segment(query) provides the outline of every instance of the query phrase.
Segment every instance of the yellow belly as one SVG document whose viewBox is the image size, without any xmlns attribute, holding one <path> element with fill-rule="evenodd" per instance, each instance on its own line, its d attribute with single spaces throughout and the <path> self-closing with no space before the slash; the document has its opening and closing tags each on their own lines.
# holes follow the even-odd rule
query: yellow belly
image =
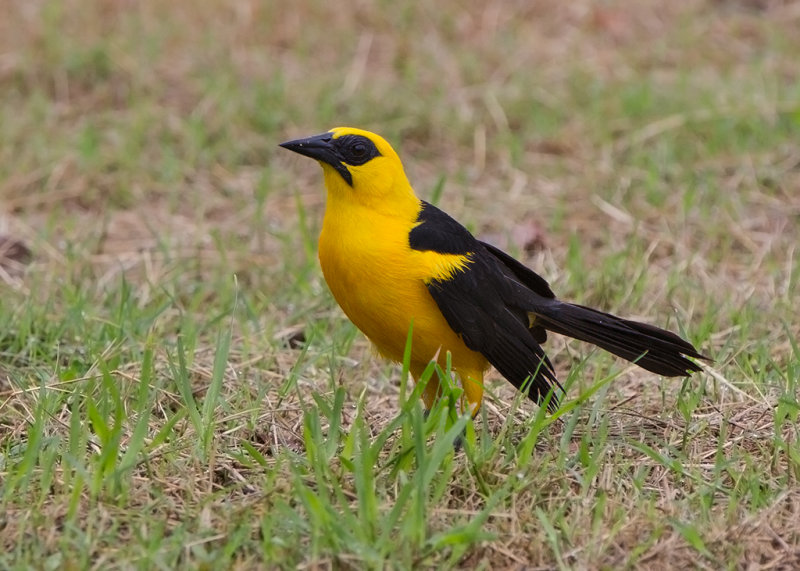
<svg viewBox="0 0 800 571">
<path fill-rule="evenodd" d="M 439 363 L 444 364 L 447 352 L 451 352 L 453 368 L 482 372 L 488 365 L 483 356 L 467 348 L 459 336 L 450 328 L 427 289 L 424 281 L 433 276 L 441 277 L 453 269 L 450 260 L 432 252 L 420 252 L 408 248 L 408 234 L 410 228 L 395 219 L 386 219 L 354 232 L 353 227 L 341 228 L 327 216 L 319 242 L 319 255 L 324 276 L 336 300 L 350 319 L 375 345 L 382 355 L 396 361 L 402 361 L 409 329 L 413 322 L 412 345 L 412 366 L 426 363 L 439 354 Z"/>
</svg>

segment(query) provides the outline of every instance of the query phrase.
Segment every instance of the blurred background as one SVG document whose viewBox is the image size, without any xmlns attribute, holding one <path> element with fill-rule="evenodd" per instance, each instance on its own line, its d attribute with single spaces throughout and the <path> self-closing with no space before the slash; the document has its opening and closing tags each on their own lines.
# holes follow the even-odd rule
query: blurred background
<svg viewBox="0 0 800 571">
<path fill-rule="evenodd" d="M 756 291 L 770 306 L 786 295 L 791 251 L 797 239 L 798 129 L 797 3 L 773 1 L 595 2 L 438 2 L 409 6 L 367 1 L 341 5 L 305 0 L 289 7 L 279 2 L 145 2 L 13 2 L 0 24 L 1 125 L 0 194 L 6 234 L 30 247 L 37 264 L 80 263 L 102 290 L 124 274 L 145 291 L 189 258 L 204 278 L 227 280 L 233 271 L 257 291 L 278 295 L 297 260 L 310 255 L 297 244 L 298 202 L 305 209 L 312 242 L 325 204 L 318 171 L 275 147 L 279 141 L 341 125 L 359 126 L 382 133 L 397 147 L 419 195 L 435 199 L 482 236 L 514 251 L 533 255 L 546 246 L 558 262 L 541 270 L 567 294 L 602 298 L 630 284 L 606 282 L 590 268 L 615 253 L 638 247 L 650 257 L 643 287 L 656 299 L 664 282 L 681 281 L 675 302 L 684 306 L 710 292 L 741 305 Z M 560 274 L 569 248 L 575 258 L 590 259 L 589 277 L 576 285 Z"/>
<path fill-rule="evenodd" d="M 214 370 L 221 328 L 233 335 L 219 401 L 218 439 L 269 449 L 302 449 L 300 409 L 286 412 L 297 387 L 324 391 L 334 377 L 355 397 L 367 385 L 375 427 L 397 412 L 397 370 L 370 358 L 369 347 L 333 304 L 316 263 L 316 241 L 326 202 L 319 167 L 277 147 L 280 142 L 347 124 L 385 135 L 399 153 L 418 195 L 439 204 L 482 238 L 505 248 L 547 278 L 560 297 L 680 331 L 713 358 L 716 375 L 702 376 L 700 394 L 712 382 L 764 404 L 730 413 L 772 430 L 772 404 L 796 394 L 800 226 L 800 2 L 774 0 L 592 1 L 447 0 L 420 2 L 295 0 L 278 1 L 32 0 L 5 3 L 0 26 L 0 441 L 10 458 L 34 424 L 39 401 L 28 390 L 40 383 L 68 383 L 106 373 L 123 391 L 122 403 L 148 366 L 172 383 L 178 353 L 185 354 L 186 386 L 165 385 L 158 411 L 204 395 Z M 713 402 L 681 400 L 679 382 L 647 392 L 654 379 L 626 371 L 607 397 L 618 403 L 637 397 L 636 409 L 657 416 L 679 404 L 687 419 L 697 412 L 725 415 Z M 67 438 L 71 392 L 48 404 L 42 431 Z M 36 499 L 41 518 L 75 513 L 71 486 Z M 179 488 L 196 460 L 178 450 L 155 480 Z M 555 338 L 549 344 L 562 378 L 588 351 Z M 152 419 L 154 434 L 165 425 L 191 441 L 196 425 L 164 415 Z M 618 361 L 597 354 L 581 371 L 590 379 Z M 516 551 L 555 565 L 524 536 Z M 5 531 L 6 538 L 21 538 L 38 524 L 34 521 Z M 720 550 L 741 543 L 718 528 Z M 187 501 L 181 517 L 199 517 L 197 505 Z M 106 394 L 100 385 L 89 385 L 81 398 Z M 7 513 L 25 513 L 28 498 Z"/>
</svg>

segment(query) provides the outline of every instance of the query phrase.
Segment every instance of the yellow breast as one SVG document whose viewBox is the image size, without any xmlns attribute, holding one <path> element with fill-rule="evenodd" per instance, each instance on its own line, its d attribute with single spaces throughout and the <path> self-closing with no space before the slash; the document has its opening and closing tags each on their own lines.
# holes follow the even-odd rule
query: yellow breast
<svg viewBox="0 0 800 571">
<path fill-rule="evenodd" d="M 469 350 L 450 328 L 427 289 L 426 282 L 434 278 L 444 278 L 468 262 L 463 256 L 450 256 L 413 250 L 409 247 L 408 236 L 415 219 L 384 215 L 349 204 L 347 209 L 337 209 L 335 204 L 328 204 L 319 244 L 319 257 L 324 276 L 336 300 L 350 319 L 376 346 L 383 355 L 397 361 L 402 361 L 409 328 L 413 321 L 412 362 L 427 362 L 439 352 L 442 359 L 448 350 L 453 354 L 453 362 L 468 361 L 470 366 L 480 369 L 481 356 Z"/>
</svg>

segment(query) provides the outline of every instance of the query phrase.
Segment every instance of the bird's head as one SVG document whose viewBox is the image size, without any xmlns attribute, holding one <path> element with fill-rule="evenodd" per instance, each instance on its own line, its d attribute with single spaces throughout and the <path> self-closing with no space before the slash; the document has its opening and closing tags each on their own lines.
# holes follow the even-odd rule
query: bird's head
<svg viewBox="0 0 800 571">
<path fill-rule="evenodd" d="M 337 127 L 325 133 L 305 138 L 284 142 L 280 146 L 317 160 L 323 168 L 325 184 L 330 195 L 346 197 L 364 205 L 394 204 L 402 199 L 416 198 L 406 176 L 401 162 L 397 154 L 385 139 L 375 133 L 350 127 Z"/>
</svg>

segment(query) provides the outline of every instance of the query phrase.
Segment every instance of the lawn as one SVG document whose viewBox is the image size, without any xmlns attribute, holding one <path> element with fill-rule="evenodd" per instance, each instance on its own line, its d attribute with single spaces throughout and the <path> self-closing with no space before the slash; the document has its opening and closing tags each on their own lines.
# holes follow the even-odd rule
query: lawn
<svg viewBox="0 0 800 571">
<path fill-rule="evenodd" d="M 800 134 L 800 3 L 787 0 L 561 1 L 330 2 L 40 0 L 10 3 L 0 23 L 0 569 L 211 568 L 340 568 L 788 569 L 800 566 Z M 315 244 L 326 202 L 319 167 L 276 146 L 341 124 L 378 131 L 394 144 L 419 195 L 450 212 L 481 238 L 504 248 L 548 279 L 559 297 L 678 331 L 713 360 L 704 371 L 686 379 L 662 379 L 584 344 L 552 335 L 546 347 L 568 392 L 560 412 L 549 416 L 492 373 L 483 410 L 475 421 L 452 420 L 445 403 L 426 420 L 402 366 L 383 362 L 336 305 L 319 271 Z M 452 447 L 463 429 L 465 446 Z"/>
</svg>

